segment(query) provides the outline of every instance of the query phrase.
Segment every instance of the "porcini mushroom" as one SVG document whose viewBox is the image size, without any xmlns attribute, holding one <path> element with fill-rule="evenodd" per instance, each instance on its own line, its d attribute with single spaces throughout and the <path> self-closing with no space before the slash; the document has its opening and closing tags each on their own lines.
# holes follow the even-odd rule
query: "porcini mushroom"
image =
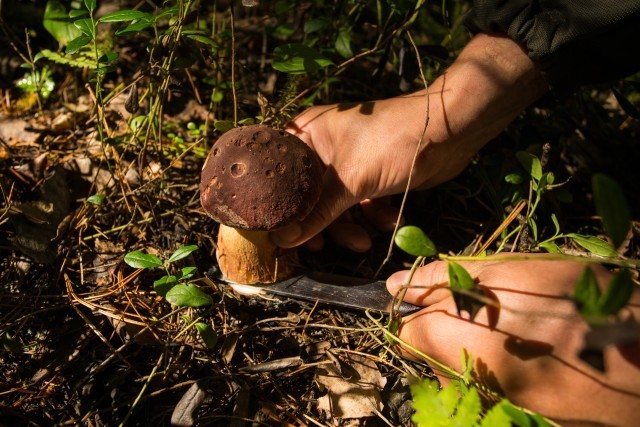
<svg viewBox="0 0 640 427">
<path fill-rule="evenodd" d="M 269 238 L 268 231 L 281 227 L 292 221 L 300 220 L 307 216 L 319 199 L 322 181 L 322 165 L 315 152 L 297 137 L 283 130 L 278 130 L 262 125 L 255 125 L 231 129 L 218 139 L 209 153 L 202 170 L 200 189 L 201 203 L 207 214 L 220 224 L 217 245 L 217 258 L 220 269 L 226 279 L 240 284 L 269 283 L 284 279 L 292 273 L 298 260 L 295 250 L 285 250 L 274 245 Z"/>
</svg>

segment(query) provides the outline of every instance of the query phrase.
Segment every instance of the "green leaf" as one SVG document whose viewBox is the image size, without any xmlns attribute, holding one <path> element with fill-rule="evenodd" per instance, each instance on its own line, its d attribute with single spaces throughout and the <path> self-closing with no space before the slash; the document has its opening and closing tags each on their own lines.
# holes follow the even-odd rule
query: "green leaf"
<svg viewBox="0 0 640 427">
<path fill-rule="evenodd" d="M 154 18 L 151 14 L 136 10 L 122 10 L 114 12 L 105 15 L 98 20 L 101 22 L 108 22 L 112 23 L 119 22 L 126 22 L 133 21 L 141 19 L 146 19 L 150 20 Z"/>
<path fill-rule="evenodd" d="M 157 23 L 158 20 L 164 19 L 168 19 L 178 15 L 180 12 L 180 7 L 179 5 L 175 5 L 161 11 L 155 15 L 154 19 Z"/>
<path fill-rule="evenodd" d="M 249 118 L 242 119 L 238 121 L 238 124 L 242 126 L 246 126 L 255 124 L 255 120 L 254 119 L 249 117 Z"/>
<path fill-rule="evenodd" d="M 133 132 L 135 132 L 139 130 L 145 122 L 147 118 L 146 116 L 137 116 L 130 120 L 129 125 L 129 126 Z"/>
<path fill-rule="evenodd" d="M 288 43 L 279 46 L 274 49 L 273 68 L 279 71 L 292 74 L 312 73 L 333 64 L 333 62 L 325 57 L 319 52 L 312 48 L 306 45 L 298 43 Z"/>
<path fill-rule="evenodd" d="M 529 174 L 533 178 L 538 181 L 542 178 L 542 167 L 539 159 L 534 155 L 525 151 L 521 151 L 516 153 L 516 157 L 519 161 L 523 167 Z"/>
<path fill-rule="evenodd" d="M 40 55 L 54 62 L 64 65 L 80 68 L 91 68 L 95 67 L 95 62 L 92 60 L 84 56 L 74 57 L 67 55 L 63 55 L 57 52 L 46 49 L 39 52 Z"/>
<path fill-rule="evenodd" d="M 562 251 L 557 244 L 551 241 L 546 241 L 548 242 L 540 242 L 538 246 L 546 250 L 546 251 L 550 253 L 559 254 L 563 253 Z"/>
<path fill-rule="evenodd" d="M 430 257 L 437 254 L 436 246 L 420 228 L 416 226 L 404 226 L 399 229 L 394 239 L 395 244 L 402 250 L 412 255 L 417 256 Z"/>
<path fill-rule="evenodd" d="M 555 228 L 555 231 L 554 236 L 556 236 L 561 233 L 561 228 L 559 222 L 555 213 L 551 213 L 551 218 Z"/>
<path fill-rule="evenodd" d="M 100 193 L 98 193 L 87 198 L 86 201 L 87 202 L 92 204 L 99 205 L 104 201 L 105 197 L 105 195 Z"/>
<path fill-rule="evenodd" d="M 66 51 L 67 54 L 71 54 L 75 53 L 83 47 L 89 43 L 94 39 L 90 36 L 82 35 L 72 40 L 67 44 Z"/>
<path fill-rule="evenodd" d="M 86 7 L 89 11 L 91 11 L 95 10 L 97 0 L 84 0 L 84 3 Z"/>
<path fill-rule="evenodd" d="M 321 30 L 329 26 L 330 22 L 328 18 L 322 17 L 314 19 L 305 22 L 304 26 L 304 30 L 305 34 L 310 34 Z"/>
<path fill-rule="evenodd" d="M 631 222 L 631 217 L 630 210 L 623 192 L 616 182 L 611 178 L 603 174 L 595 174 L 592 179 L 593 195 L 597 213 L 602 219 L 604 229 L 607 235 L 611 240 L 615 248 L 619 248 L 626 238 L 630 228 Z"/>
<path fill-rule="evenodd" d="M 214 40 L 207 36 L 199 34 L 186 34 L 185 37 L 187 38 L 195 41 L 209 46 L 215 49 L 219 49 L 220 46 Z"/>
<path fill-rule="evenodd" d="M 600 291 L 596 277 L 592 270 L 587 265 L 578 280 L 574 292 L 573 296 L 577 303 L 581 314 L 589 316 L 594 315 L 599 315 L 600 313 L 599 307 Z"/>
<path fill-rule="evenodd" d="M 19 341 L 15 340 L 8 332 L 2 333 L 2 343 L 4 350 L 11 353 L 15 353 L 22 352 L 23 348 Z"/>
<path fill-rule="evenodd" d="M 456 412 L 453 418 L 453 425 L 466 426 L 474 426 L 480 417 L 482 409 L 482 404 L 476 388 L 471 388 L 462 396 L 458 402 Z"/>
<path fill-rule="evenodd" d="M 43 20 L 43 25 L 48 32 L 62 45 L 66 45 L 72 40 L 77 38 L 82 34 L 79 29 L 72 24 L 66 9 L 63 4 L 58 1 L 52 0 L 47 2 L 45 9 Z"/>
<path fill-rule="evenodd" d="M 85 10 L 73 9 L 71 10 L 70 10 L 68 15 L 71 20 L 74 20 L 79 18 L 83 16 L 87 16 L 88 14 L 89 13 Z"/>
<path fill-rule="evenodd" d="M 184 279 L 188 279 L 192 277 L 196 274 L 197 270 L 197 267 L 192 266 L 188 266 L 181 269 L 181 271 L 179 279 L 184 280 Z"/>
<path fill-rule="evenodd" d="M 218 340 L 218 336 L 217 335 L 211 326 L 203 322 L 199 322 L 195 325 L 198 331 L 201 338 L 205 344 L 208 349 L 214 348 Z"/>
<path fill-rule="evenodd" d="M 160 267 L 164 264 L 162 262 L 156 255 L 143 253 L 140 251 L 134 251 L 126 254 L 124 260 L 126 264 L 134 268 L 153 268 Z"/>
<path fill-rule="evenodd" d="M 412 420 L 416 423 L 418 427 L 443 426 L 449 426 L 451 413 L 444 405 L 438 389 L 438 383 L 432 380 L 424 379 L 418 383 L 410 386 L 413 399 L 413 405 L 415 412 L 412 416 Z M 455 387 L 450 384 L 450 388 L 456 393 Z"/>
<path fill-rule="evenodd" d="M 473 295 L 484 296 L 483 291 L 477 287 L 474 280 L 464 267 L 454 262 L 450 261 L 448 264 L 448 276 L 452 294 L 459 316 L 462 311 L 467 311 L 472 322 L 479 311 L 485 304 Z M 459 292 L 460 290 L 468 292 Z M 470 291 L 472 295 L 468 295 Z"/>
<path fill-rule="evenodd" d="M 523 182 L 523 178 L 521 174 L 517 173 L 513 173 L 506 176 L 505 177 L 505 181 L 508 183 L 516 185 L 520 184 Z"/>
<path fill-rule="evenodd" d="M 487 411 L 480 424 L 480 427 L 512 427 L 512 418 L 505 411 L 503 406 L 502 401 L 495 405 Z M 526 417 L 526 413 L 522 415 Z"/>
<path fill-rule="evenodd" d="M 85 35 L 89 36 L 93 39 L 95 36 L 95 29 L 92 22 L 90 18 L 84 18 L 86 19 L 81 19 L 74 21 L 74 25 Z"/>
<path fill-rule="evenodd" d="M 627 305 L 631 297 L 635 285 L 632 280 L 631 273 L 627 268 L 623 268 L 614 275 L 605 292 L 601 297 L 599 303 L 600 314 L 607 316 L 617 314 L 620 309 Z"/>
<path fill-rule="evenodd" d="M 167 301 L 173 305 L 180 307 L 186 306 L 189 307 L 201 307 L 214 304 L 212 298 L 190 282 L 189 284 L 181 284 L 175 285 L 172 289 L 167 292 L 166 297 Z"/>
<path fill-rule="evenodd" d="M 153 282 L 154 289 L 158 295 L 163 296 L 161 297 L 166 297 L 167 292 L 176 285 L 177 285 L 178 281 L 177 277 L 172 275 L 166 275 Z"/>
<path fill-rule="evenodd" d="M 536 223 L 534 218 L 532 216 L 529 220 L 528 224 L 531 230 L 533 239 L 535 241 L 539 240 L 538 239 L 538 234 L 537 223 Z"/>
<path fill-rule="evenodd" d="M 190 245 L 188 246 L 184 246 L 180 247 L 171 255 L 167 261 L 168 263 L 172 263 L 178 260 L 182 259 L 186 257 L 193 252 L 199 249 L 197 245 Z"/>
<path fill-rule="evenodd" d="M 272 35 L 276 38 L 283 40 L 287 39 L 289 37 L 295 33 L 295 29 L 292 24 L 287 23 L 283 23 L 285 24 L 279 25 L 273 30 Z"/>
<path fill-rule="evenodd" d="M 510 419 L 512 424 L 518 427 L 552 427 L 544 418 L 537 414 L 531 414 L 525 413 L 521 408 L 514 406 L 509 400 L 504 399 L 495 406 L 502 408 L 501 409 Z M 486 424 L 486 427 L 492 426 L 490 424 Z M 481 427 L 485 427 L 484 423 Z"/>
<path fill-rule="evenodd" d="M 219 131 L 219 132 L 224 133 L 234 128 L 234 125 L 233 121 L 225 120 L 218 120 L 214 122 L 214 128 Z"/>
<path fill-rule="evenodd" d="M 28 93 L 35 93 L 39 90 L 42 97 L 46 99 L 49 97 L 55 87 L 55 83 L 51 78 L 48 67 L 45 66 L 40 73 L 38 70 L 34 71 L 29 71 L 20 79 L 14 84 L 22 90 Z"/>
<path fill-rule="evenodd" d="M 590 252 L 600 256 L 607 257 L 616 257 L 618 256 L 617 252 L 613 249 L 609 243 L 605 241 L 594 236 L 590 236 L 580 235 L 575 233 L 571 233 L 566 235 L 574 241 L 574 242 L 581 246 Z"/>
<path fill-rule="evenodd" d="M 106 52 L 102 55 L 101 55 L 98 61 L 101 63 L 109 63 L 116 60 L 119 56 L 118 53 L 114 52 Z"/>
<path fill-rule="evenodd" d="M 476 286 L 474 280 L 464 267 L 454 262 L 450 261 L 448 263 L 448 268 L 449 282 L 451 287 L 455 289 L 473 290 Z"/>
<path fill-rule="evenodd" d="M 143 30 L 152 26 L 154 22 L 150 19 L 142 19 L 135 22 L 123 28 L 118 30 L 115 32 L 116 36 L 128 35 L 129 34 L 137 33 Z"/>
<path fill-rule="evenodd" d="M 351 47 L 351 33 L 350 29 L 340 29 L 339 33 L 335 43 L 335 47 L 338 53 L 345 58 L 352 58 L 353 54 Z"/>
</svg>

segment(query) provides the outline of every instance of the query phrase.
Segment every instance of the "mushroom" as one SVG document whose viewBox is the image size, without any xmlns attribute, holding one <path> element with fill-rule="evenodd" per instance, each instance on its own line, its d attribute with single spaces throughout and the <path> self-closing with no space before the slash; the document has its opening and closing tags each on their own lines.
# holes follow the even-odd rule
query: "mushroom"
<svg viewBox="0 0 640 427">
<path fill-rule="evenodd" d="M 291 275 L 297 263 L 297 252 L 293 249 L 281 249 L 271 242 L 268 231 L 281 227 L 292 221 L 301 220 L 308 215 L 320 197 L 323 169 L 319 158 L 303 141 L 286 131 L 273 129 L 262 124 L 231 129 L 216 141 L 208 155 L 202 170 L 200 189 L 201 203 L 207 214 L 220 224 L 217 245 L 217 258 L 220 269 L 226 279 L 240 284 L 271 283 L 281 280 Z"/>
</svg>

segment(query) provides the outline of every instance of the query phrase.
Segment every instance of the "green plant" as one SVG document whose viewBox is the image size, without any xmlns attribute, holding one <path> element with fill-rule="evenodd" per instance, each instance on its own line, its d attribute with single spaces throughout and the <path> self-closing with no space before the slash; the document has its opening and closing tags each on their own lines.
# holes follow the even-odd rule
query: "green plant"
<svg viewBox="0 0 640 427">
<path fill-rule="evenodd" d="M 157 294 L 165 298 L 167 302 L 178 307 L 184 307 L 199 308 L 212 306 L 213 302 L 211 297 L 190 281 L 197 273 L 197 268 L 193 266 L 183 267 L 179 270 L 171 272 L 172 263 L 185 258 L 198 249 L 197 245 L 186 245 L 178 248 L 164 261 L 152 254 L 135 251 L 127 253 L 124 258 L 125 263 L 134 268 L 145 269 L 164 268 L 166 274 L 153 282 L 154 288 Z M 217 342 L 217 335 L 210 325 L 202 321 L 200 317 L 193 320 L 188 316 L 182 316 L 188 325 L 183 331 L 183 333 L 194 326 L 202 340 L 208 348 L 214 347 Z"/>
<path fill-rule="evenodd" d="M 170 270 L 171 264 L 188 256 L 199 248 L 196 245 L 180 246 L 170 257 L 163 261 L 154 254 L 144 253 L 140 251 L 135 251 L 127 253 L 124 258 L 125 263 L 134 268 L 148 269 L 164 267 L 166 274 L 154 282 L 154 288 L 156 292 L 170 303 L 177 306 L 198 307 L 209 306 L 213 303 L 210 296 L 202 291 L 188 280 L 194 277 L 197 272 L 197 268 L 192 266 L 184 267 L 172 274 Z"/>
<path fill-rule="evenodd" d="M 20 79 L 15 83 L 17 87 L 27 93 L 38 93 L 44 101 L 51 95 L 55 86 L 55 83 L 52 77 L 49 67 L 45 66 L 40 70 L 33 70 L 29 71 Z M 31 68 L 29 64 L 25 64 L 27 68 Z"/>
<path fill-rule="evenodd" d="M 473 357 L 462 352 L 462 362 L 465 369 L 460 378 L 454 378 L 445 388 L 441 388 L 436 380 L 422 379 L 418 382 L 411 385 L 411 390 L 415 412 L 411 418 L 418 427 L 508 427 L 514 426 L 521 427 L 546 427 L 551 425 L 545 418 L 537 414 L 530 413 L 514 405 L 506 399 L 501 399 L 487 410 L 484 410 L 480 395 L 484 391 L 472 382 L 473 370 Z"/>
</svg>

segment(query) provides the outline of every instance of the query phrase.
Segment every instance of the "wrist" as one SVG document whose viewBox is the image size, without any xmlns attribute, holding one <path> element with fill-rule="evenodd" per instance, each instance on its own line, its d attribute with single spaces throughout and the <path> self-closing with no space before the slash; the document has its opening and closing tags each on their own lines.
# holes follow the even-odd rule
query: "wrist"
<svg viewBox="0 0 640 427">
<path fill-rule="evenodd" d="M 468 44 L 450 68 L 435 83 L 439 85 L 433 89 L 443 91 L 444 107 L 449 113 L 449 125 L 452 133 L 464 135 L 469 148 L 475 153 L 487 142 L 496 136 L 525 109 L 548 91 L 548 87 L 540 71 L 520 45 L 508 38 L 500 35 L 478 34 Z"/>
<path fill-rule="evenodd" d="M 488 142 L 495 137 L 526 108 L 549 90 L 540 72 L 522 48 L 512 40 L 502 36 L 479 34 L 472 39 L 450 67 L 429 86 L 429 121 L 424 144 L 418 162 L 418 169 L 428 169 L 420 183 L 415 183 L 422 188 L 428 188 L 452 178 L 462 171 L 477 152 Z M 422 134 L 426 116 L 419 113 L 426 110 L 426 90 L 401 98 L 405 103 L 403 110 L 411 120 L 412 133 Z"/>
</svg>

